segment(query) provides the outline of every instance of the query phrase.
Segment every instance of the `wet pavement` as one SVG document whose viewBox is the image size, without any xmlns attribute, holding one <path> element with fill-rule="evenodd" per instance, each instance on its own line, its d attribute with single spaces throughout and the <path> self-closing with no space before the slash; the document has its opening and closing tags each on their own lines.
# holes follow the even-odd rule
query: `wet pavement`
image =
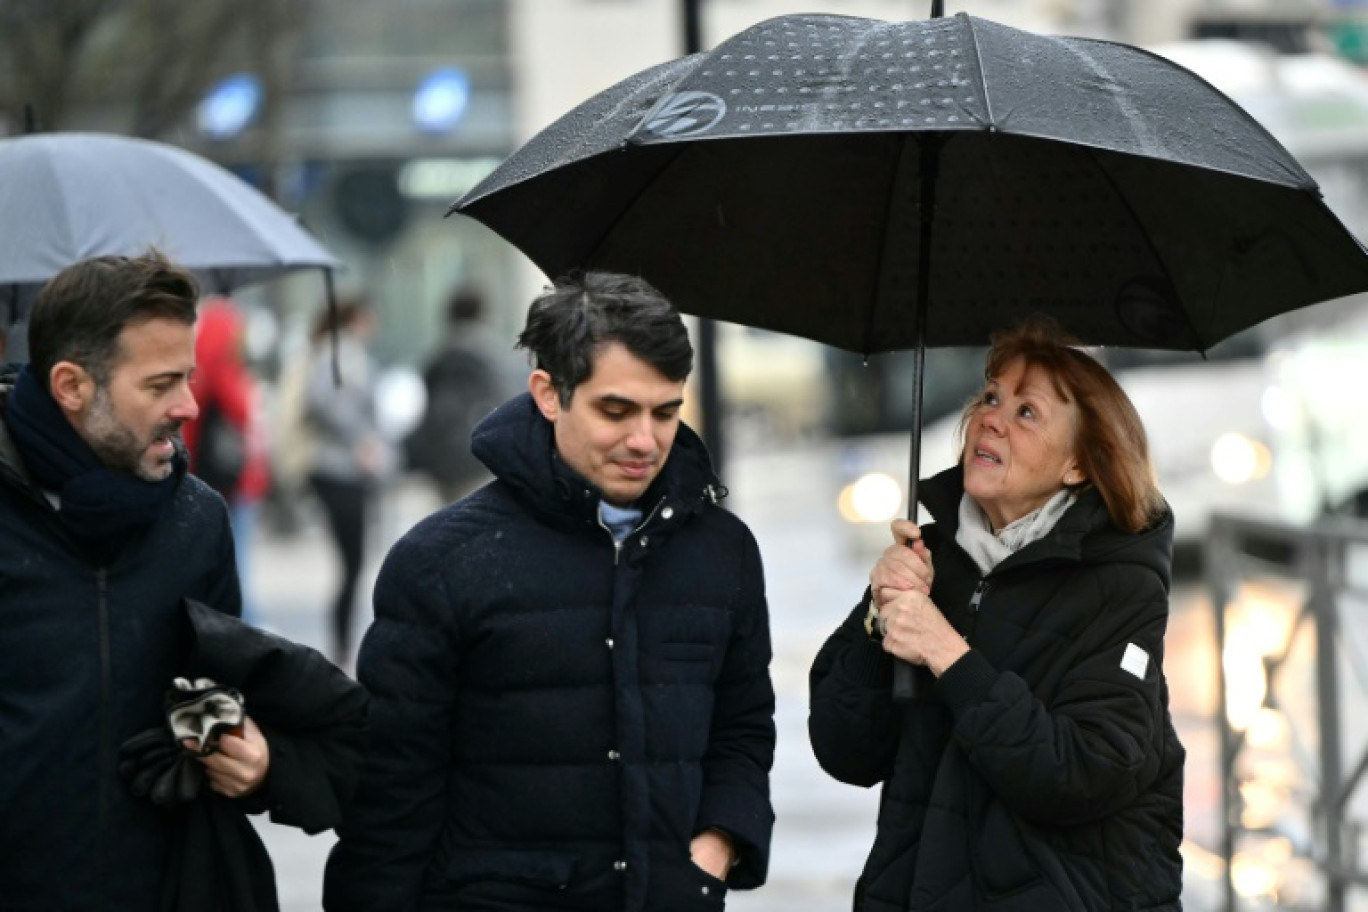
<svg viewBox="0 0 1368 912">
<path fill-rule="evenodd" d="M 855 554 L 836 510 L 831 467 L 834 449 L 815 444 L 767 452 L 738 453 L 727 470 L 728 505 L 752 527 L 764 554 L 775 654 L 772 670 L 777 696 L 778 745 L 772 785 L 777 818 L 769 883 L 761 890 L 729 896 L 728 908 L 742 912 L 826 912 L 849 908 L 851 888 L 873 836 L 877 792 L 843 785 L 825 776 L 812 757 L 806 738 L 806 674 L 818 646 L 862 594 L 869 560 Z M 1218 702 L 1211 615 L 1202 593 L 1190 585 L 1176 591 L 1166 659 L 1176 723 L 1188 749 L 1186 810 L 1188 839 L 1207 847 L 1217 846 L 1220 790 L 1216 763 L 1217 735 L 1210 722 Z M 302 529 L 287 537 L 263 529 L 253 547 L 253 585 L 264 623 L 287 637 L 324 649 L 325 615 L 337 567 L 317 517 L 306 513 Z M 313 836 L 256 819 L 276 865 L 282 912 L 316 912 L 320 907 L 322 869 L 333 834 Z M 418 480 L 405 480 L 386 493 L 373 534 L 361 591 L 369 593 L 380 560 L 391 542 L 439 504 L 434 494 Z M 1195 847 L 1188 853 L 1190 877 L 1185 892 L 1185 908 L 1201 912 L 1216 894 L 1208 853 Z M 358 632 L 369 623 L 369 607 L 358 604 Z"/>
</svg>

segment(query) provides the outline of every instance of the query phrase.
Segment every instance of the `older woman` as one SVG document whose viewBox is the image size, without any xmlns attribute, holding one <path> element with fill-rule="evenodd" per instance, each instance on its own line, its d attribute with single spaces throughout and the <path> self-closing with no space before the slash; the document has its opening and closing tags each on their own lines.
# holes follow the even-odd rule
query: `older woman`
<svg viewBox="0 0 1368 912">
<path fill-rule="evenodd" d="M 856 888 L 856 911 L 1180 909 L 1183 749 L 1171 724 L 1162 662 L 1170 580 L 1172 518 L 1155 484 L 1142 424 L 1132 404 L 1106 369 L 1039 320 L 995 339 L 987 359 L 985 391 L 966 407 L 961 425 L 964 444 L 958 466 L 922 483 L 919 496 L 935 521 L 923 529 L 903 520 L 894 524 L 895 544 L 878 560 L 864 599 L 823 646 L 811 670 L 810 738 L 819 763 L 836 779 L 864 787 L 883 784 L 876 838 Z M 890 687 L 894 657 L 928 669 L 933 677 L 916 703 L 894 703 Z"/>
</svg>

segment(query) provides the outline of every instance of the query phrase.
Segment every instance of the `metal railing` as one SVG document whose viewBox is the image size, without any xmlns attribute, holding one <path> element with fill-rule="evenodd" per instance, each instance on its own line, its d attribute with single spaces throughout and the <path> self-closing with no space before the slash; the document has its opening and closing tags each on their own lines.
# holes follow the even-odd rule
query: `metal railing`
<svg viewBox="0 0 1368 912">
<path fill-rule="evenodd" d="M 1368 746 L 1346 757 L 1350 737 L 1364 734 L 1362 708 L 1368 701 L 1346 702 L 1346 694 L 1368 694 L 1368 650 L 1359 644 L 1368 636 L 1368 611 L 1352 613 L 1356 604 L 1368 607 L 1368 520 L 1330 516 L 1308 527 L 1222 514 L 1213 519 L 1206 551 L 1206 574 L 1213 601 L 1222 705 L 1219 726 L 1223 821 L 1221 853 L 1225 862 L 1225 909 L 1234 912 L 1242 899 L 1261 894 L 1276 904 L 1285 898 L 1269 885 L 1296 860 L 1315 882 L 1303 894 L 1315 893 L 1315 899 L 1291 900 L 1293 905 L 1311 905 L 1326 912 L 1345 912 L 1350 889 L 1368 887 L 1368 868 L 1361 863 L 1357 836 L 1366 820 L 1353 820 L 1351 802 L 1368 772 Z M 1281 863 L 1268 859 L 1264 870 L 1257 849 L 1280 846 Z M 1285 774 L 1260 783 L 1280 761 Z"/>
</svg>

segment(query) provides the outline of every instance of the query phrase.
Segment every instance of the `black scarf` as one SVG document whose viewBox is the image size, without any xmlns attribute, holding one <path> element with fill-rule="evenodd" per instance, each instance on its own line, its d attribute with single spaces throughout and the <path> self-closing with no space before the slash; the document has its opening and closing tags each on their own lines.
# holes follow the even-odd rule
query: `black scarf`
<svg viewBox="0 0 1368 912">
<path fill-rule="evenodd" d="M 4 420 L 26 467 L 43 488 L 60 494 L 60 515 L 71 532 L 86 542 L 100 542 L 118 538 L 135 529 L 152 524 L 171 500 L 187 465 L 183 453 L 178 450 L 170 477 L 157 482 L 148 482 L 129 473 L 108 468 L 74 428 L 60 408 L 26 364 L 5 401 Z"/>
</svg>

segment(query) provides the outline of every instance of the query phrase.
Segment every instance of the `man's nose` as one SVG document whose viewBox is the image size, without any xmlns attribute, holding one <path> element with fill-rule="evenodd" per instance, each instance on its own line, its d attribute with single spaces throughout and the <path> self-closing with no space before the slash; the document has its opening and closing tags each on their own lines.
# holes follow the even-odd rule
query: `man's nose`
<svg viewBox="0 0 1368 912">
<path fill-rule="evenodd" d="M 195 420 L 199 414 L 199 405 L 188 383 L 182 387 L 180 392 L 168 413 L 171 418 L 185 422 Z"/>
<path fill-rule="evenodd" d="M 626 442 L 627 446 L 635 452 L 648 452 L 655 448 L 655 437 L 654 433 L 655 423 L 651 416 L 647 415 L 632 421 Z"/>
</svg>

